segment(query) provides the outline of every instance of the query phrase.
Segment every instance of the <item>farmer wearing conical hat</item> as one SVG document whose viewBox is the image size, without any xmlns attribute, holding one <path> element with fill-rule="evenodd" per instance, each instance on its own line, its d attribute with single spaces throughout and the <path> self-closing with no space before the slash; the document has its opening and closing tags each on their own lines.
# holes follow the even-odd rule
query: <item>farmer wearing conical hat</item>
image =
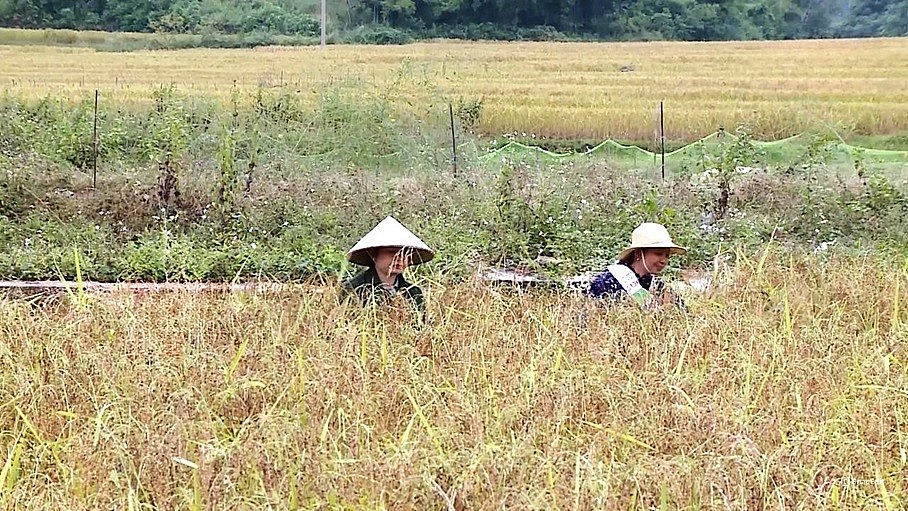
<svg viewBox="0 0 908 511">
<path fill-rule="evenodd" d="M 385 302 L 399 294 L 410 301 L 420 314 L 424 313 L 424 299 L 422 291 L 419 287 L 411 284 L 404 279 L 403 272 L 409 266 L 425 263 L 434 258 L 434 252 L 423 241 L 392 217 L 388 216 L 363 237 L 347 254 L 348 261 L 367 267 L 367 269 L 346 282 L 343 287 L 343 294 L 355 294 L 364 305 L 373 301 Z"/>
<path fill-rule="evenodd" d="M 641 306 L 650 307 L 677 301 L 665 288 L 658 276 L 665 268 L 671 255 L 685 253 L 686 249 L 675 244 L 664 226 L 656 223 L 643 223 L 632 232 L 630 246 L 618 254 L 617 262 L 607 267 L 606 271 L 594 278 L 590 285 L 589 292 L 591 296 L 617 301 L 625 297 L 629 297 Z"/>
</svg>

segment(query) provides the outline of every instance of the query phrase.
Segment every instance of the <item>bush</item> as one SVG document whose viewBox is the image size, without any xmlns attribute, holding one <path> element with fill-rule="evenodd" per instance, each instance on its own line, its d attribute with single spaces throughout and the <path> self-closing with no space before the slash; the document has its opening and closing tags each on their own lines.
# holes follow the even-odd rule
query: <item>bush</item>
<svg viewBox="0 0 908 511">
<path fill-rule="evenodd" d="M 550 26 L 520 27 L 488 23 L 433 27 L 421 33 L 422 36 L 430 38 L 442 38 L 476 40 L 517 40 L 540 41 L 564 41 L 573 39 Z"/>
<path fill-rule="evenodd" d="M 409 32 L 383 25 L 364 25 L 356 28 L 344 34 L 341 38 L 341 42 L 352 44 L 374 44 L 383 45 L 394 44 L 398 45 L 413 42 L 413 37 Z"/>
</svg>

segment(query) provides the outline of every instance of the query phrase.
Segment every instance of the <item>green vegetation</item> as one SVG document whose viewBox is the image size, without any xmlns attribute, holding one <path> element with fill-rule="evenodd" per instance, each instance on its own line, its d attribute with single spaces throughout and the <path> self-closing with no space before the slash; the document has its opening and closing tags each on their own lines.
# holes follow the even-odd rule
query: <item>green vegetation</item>
<svg viewBox="0 0 908 511">
<path fill-rule="evenodd" d="M 908 149 L 908 133 L 903 133 L 894 135 L 875 135 L 855 136 L 851 138 L 851 143 L 856 146 L 882 150 L 891 150 L 896 151 Z"/>
<path fill-rule="evenodd" d="M 842 144 L 833 136 L 809 136 L 779 152 L 779 144 L 758 144 L 744 130 L 689 146 L 682 157 L 670 160 L 665 182 L 652 155 L 637 158 L 606 151 L 595 157 L 549 158 L 534 152 L 488 152 L 462 132 L 457 174 L 450 162 L 448 122 L 444 116 L 421 115 L 393 106 L 386 91 L 372 96 L 331 89 L 313 106 L 305 106 L 284 88 L 258 89 L 249 98 L 235 90 L 227 107 L 184 97 L 172 87 L 156 90 L 150 108 L 101 112 L 97 187 L 93 187 L 92 112 L 90 103 L 73 105 L 49 98 L 29 102 L 6 96 L 0 107 L 0 276 L 25 279 L 75 278 L 78 261 L 83 275 L 97 280 L 225 280 L 254 277 L 287 280 L 343 273 L 345 249 L 382 217 L 392 212 L 441 251 L 431 269 L 452 276 L 470 272 L 474 261 L 535 267 L 538 255 L 559 258 L 558 266 L 540 269 L 564 274 L 601 267 L 626 242 L 627 234 L 640 221 L 653 220 L 668 224 L 679 241 L 691 248 L 684 265 L 706 266 L 721 246 L 760 247 L 771 239 L 802 246 L 833 242 L 842 247 L 904 247 L 908 240 L 908 200 L 904 183 L 904 152 L 894 160 L 877 160 L 871 151 L 838 151 Z"/>
<path fill-rule="evenodd" d="M 230 34 L 146 33 L 124 32 L 78 31 L 64 29 L 26 30 L 22 29 L 0 29 L 0 45 L 44 45 L 70 47 L 87 47 L 102 51 L 125 51 L 200 48 L 243 48 L 272 45 L 290 46 L 316 44 L 319 38 L 308 35 L 288 35 L 258 32 L 243 34 Z"/>
<path fill-rule="evenodd" d="M 328 1 L 332 39 L 338 41 L 379 44 L 404 43 L 416 38 L 443 38 L 517 40 L 693 40 L 794 39 L 802 38 L 900 36 L 908 34 L 908 0 L 657 0 L 563 0 L 546 2 L 505 0 L 425 0 L 411 1 L 387 0 Z M 306 44 L 319 34 L 319 3 L 314 0 L 299 2 L 284 0 L 245 2 L 226 0 L 116 0 L 67 2 L 51 0 L 0 0 L 0 27 L 42 28 L 194 34 L 206 36 L 198 39 L 154 39 L 156 44 L 194 41 L 213 46 L 276 44 L 275 35 L 293 36 L 283 43 Z"/>
</svg>

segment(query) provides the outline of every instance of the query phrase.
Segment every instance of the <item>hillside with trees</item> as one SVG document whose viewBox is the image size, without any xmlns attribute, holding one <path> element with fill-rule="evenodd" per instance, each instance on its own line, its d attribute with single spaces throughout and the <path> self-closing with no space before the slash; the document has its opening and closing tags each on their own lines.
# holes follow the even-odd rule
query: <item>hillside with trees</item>
<svg viewBox="0 0 908 511">
<path fill-rule="evenodd" d="M 733 40 L 895 36 L 908 35 L 908 0 L 329 0 L 330 32 L 334 40 L 356 40 L 360 42 L 400 42 L 429 37 L 477 39 L 593 40 Z M 257 33 L 318 36 L 319 0 L 240 0 L 0 0 L 0 26 L 8 27 L 202 34 L 242 34 Z"/>
</svg>

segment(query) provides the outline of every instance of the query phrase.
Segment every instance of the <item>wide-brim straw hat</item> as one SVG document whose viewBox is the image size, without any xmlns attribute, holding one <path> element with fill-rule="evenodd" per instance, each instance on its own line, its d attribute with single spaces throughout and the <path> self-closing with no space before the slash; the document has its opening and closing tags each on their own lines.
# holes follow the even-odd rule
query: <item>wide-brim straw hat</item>
<svg viewBox="0 0 908 511">
<path fill-rule="evenodd" d="M 665 227 L 660 224 L 654 223 L 643 223 L 632 232 L 630 246 L 619 253 L 617 259 L 618 261 L 622 261 L 630 255 L 635 250 L 639 249 L 666 248 L 670 249 L 670 254 L 684 254 L 686 249 L 674 243 Z"/>
<path fill-rule="evenodd" d="M 370 266 L 374 263 L 369 251 L 379 248 L 399 248 L 408 249 L 410 253 L 410 264 L 415 265 L 427 262 L 434 258 L 434 252 L 419 238 L 390 215 L 379 223 L 348 251 L 347 259 L 356 264 L 364 266 Z"/>
</svg>

